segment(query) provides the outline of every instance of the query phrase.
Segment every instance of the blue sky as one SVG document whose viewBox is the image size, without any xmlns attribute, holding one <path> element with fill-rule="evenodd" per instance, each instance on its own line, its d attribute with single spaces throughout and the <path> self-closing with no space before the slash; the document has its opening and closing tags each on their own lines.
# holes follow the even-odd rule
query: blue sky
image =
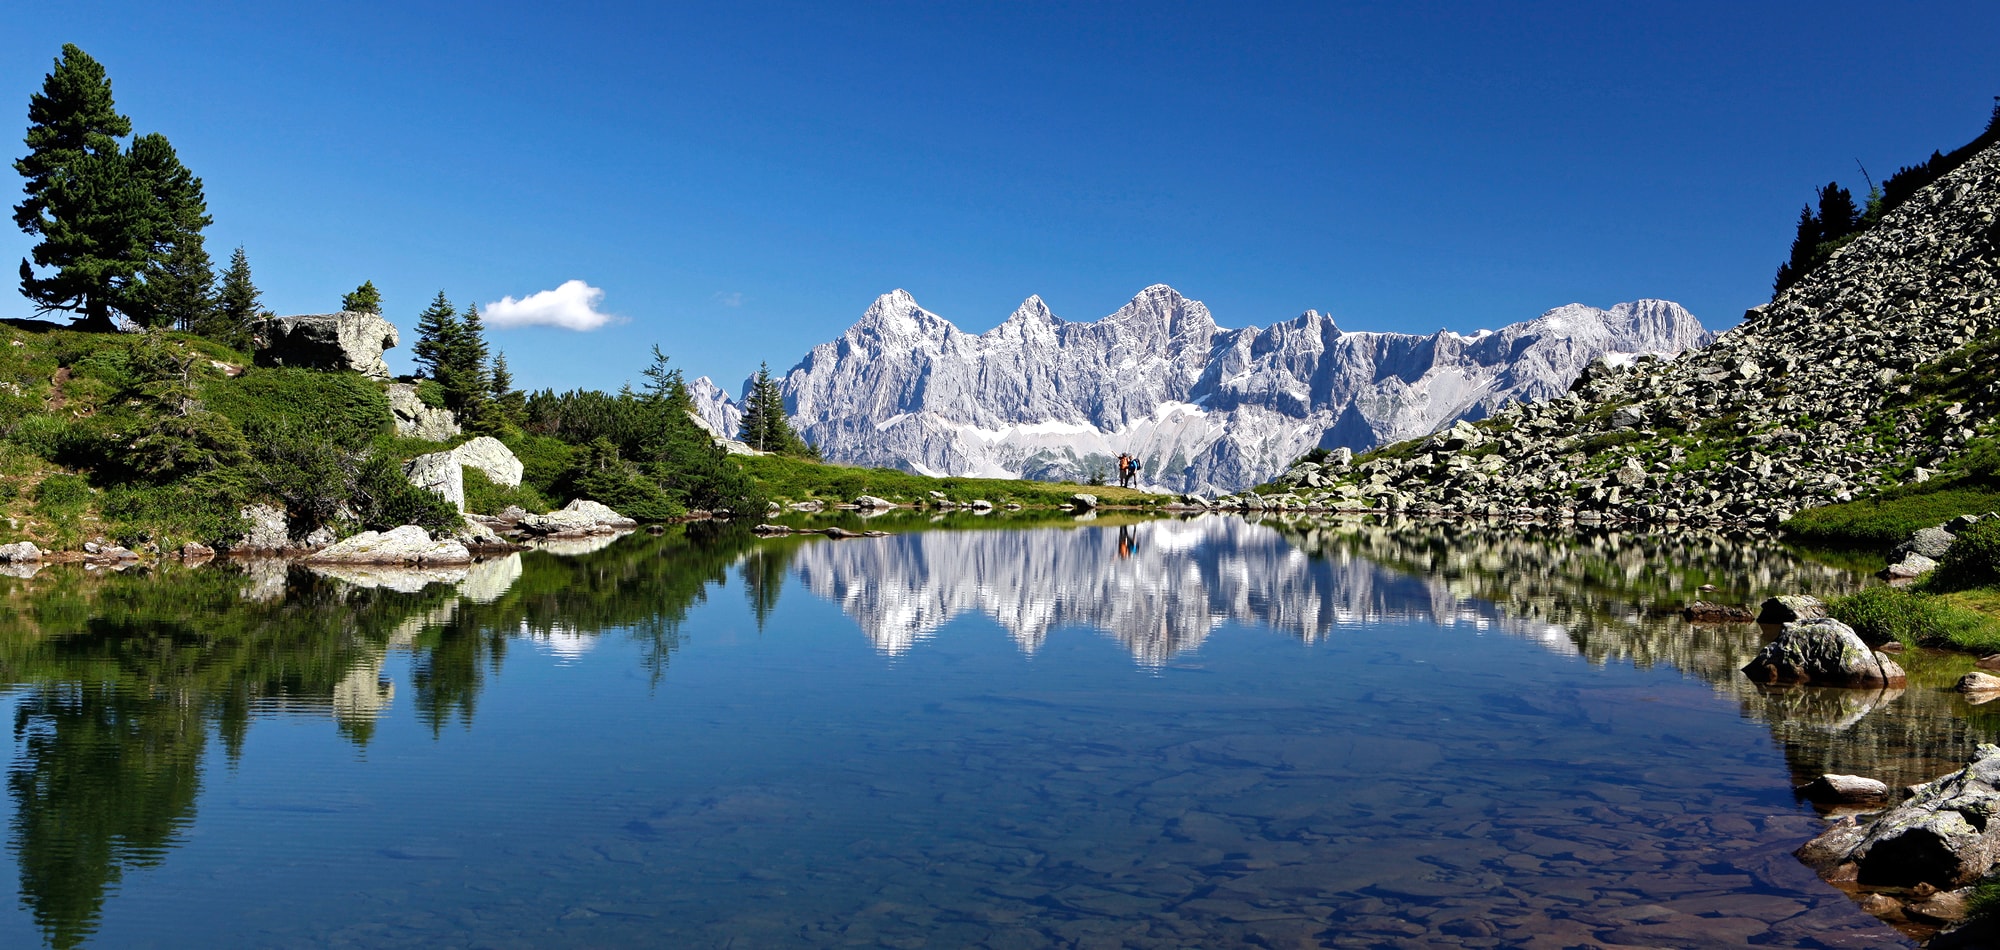
<svg viewBox="0 0 2000 950">
<path fill-rule="evenodd" d="M 243 244 L 267 305 L 281 313 L 325 312 L 364 278 L 375 280 L 406 340 L 390 361 L 405 370 L 413 315 L 440 289 L 459 303 L 521 298 L 578 280 L 602 295 L 571 294 L 616 319 L 588 332 L 539 326 L 494 330 L 523 387 L 615 387 L 637 376 L 656 341 L 692 376 L 711 375 L 731 389 L 763 359 L 782 370 L 851 323 L 877 294 L 899 287 L 969 331 L 990 328 L 1033 292 L 1069 320 L 1097 319 L 1156 281 L 1205 301 L 1225 326 L 1263 325 L 1319 308 L 1348 329 L 1428 331 L 1496 326 L 1569 302 L 1677 299 L 1718 329 L 1764 298 L 1802 202 L 1830 178 L 1862 191 L 1857 158 L 1878 178 L 1977 134 L 2000 87 L 2000 5 L 1799 3 L 721 4 L 164 4 L 71 1 L 16 5 L 0 35 L 0 99 L 24 130 L 26 103 L 66 41 L 106 64 L 119 104 L 140 131 L 163 131 L 207 184 L 215 256 Z M 0 245 L 10 275 L 30 242 L 9 227 Z M 7 291 L 0 315 L 27 316 L 32 305 Z"/>
</svg>

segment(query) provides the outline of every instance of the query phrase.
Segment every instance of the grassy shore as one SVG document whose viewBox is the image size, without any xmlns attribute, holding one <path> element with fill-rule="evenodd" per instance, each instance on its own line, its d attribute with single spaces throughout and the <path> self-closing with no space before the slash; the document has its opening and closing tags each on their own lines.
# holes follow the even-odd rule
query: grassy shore
<svg viewBox="0 0 2000 950">
<path fill-rule="evenodd" d="M 938 478 L 890 469 L 830 464 L 774 455 L 734 457 L 767 498 L 783 503 L 804 501 L 845 502 L 865 494 L 904 504 L 927 504 L 933 501 L 931 491 L 941 492 L 951 502 L 963 504 L 982 499 L 1001 507 L 1010 503 L 1032 508 L 1051 508 L 1067 502 L 1074 493 L 1094 494 L 1103 505 L 1122 507 L 1157 507 L 1171 501 L 1173 496 L 1134 489 L 998 478 Z"/>
</svg>

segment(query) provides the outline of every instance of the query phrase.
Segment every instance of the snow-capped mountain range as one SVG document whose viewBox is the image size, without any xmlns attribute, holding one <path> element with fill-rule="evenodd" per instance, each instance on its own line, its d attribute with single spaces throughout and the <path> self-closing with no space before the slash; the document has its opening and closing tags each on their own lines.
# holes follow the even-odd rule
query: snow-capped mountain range
<svg viewBox="0 0 2000 950">
<path fill-rule="evenodd" d="M 1674 354 L 1706 344 L 1713 336 L 1682 306 L 1663 300 L 1641 300 L 1601 309 L 1573 303 L 1494 331 L 1427 335 L 1344 331 L 1315 310 L 1265 328 L 1222 329 L 1203 304 L 1157 284 L 1095 323 L 1059 319 L 1038 297 L 1030 297 L 1005 322 L 981 334 L 965 333 L 900 290 L 883 295 L 840 338 L 817 346 L 780 381 L 794 424 L 830 461 L 895 467 L 931 475 L 1082 480 L 1122 451 L 1141 457 L 1145 486 L 1181 491 L 1234 491 L 1267 480 L 1313 446 L 1361 448 L 1431 433 L 1460 419 L 1481 419 L 1502 403 L 1559 396 L 1598 355 Z M 717 433 L 735 435 L 741 411 L 705 376 L 690 385 L 700 415 Z"/>
</svg>

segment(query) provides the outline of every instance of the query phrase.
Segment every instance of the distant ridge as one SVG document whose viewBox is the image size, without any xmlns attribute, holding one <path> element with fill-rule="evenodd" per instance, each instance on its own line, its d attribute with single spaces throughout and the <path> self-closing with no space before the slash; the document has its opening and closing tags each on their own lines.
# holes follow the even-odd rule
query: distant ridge
<svg viewBox="0 0 2000 950">
<path fill-rule="evenodd" d="M 1094 323 L 1062 320 L 1034 295 L 994 329 L 972 335 L 923 308 L 903 289 L 881 295 L 841 337 L 817 346 L 781 380 L 796 426 L 832 461 L 895 467 L 931 475 L 1085 480 L 1122 451 L 1142 458 L 1144 485 L 1179 491 L 1231 491 L 1267 480 L 1314 446 L 1362 448 L 1429 433 L 1458 420 L 1483 418 L 1505 403 L 1558 396 L 1598 356 L 1674 355 L 1712 338 L 1692 315 L 1671 301 L 1639 300 L 1605 310 L 1574 303 L 1502 328 L 1472 335 L 1347 332 L 1317 311 L 1266 328 L 1222 329 L 1202 303 L 1156 284 Z M 715 427 L 730 426 L 734 404 L 705 378 L 692 385 L 699 413 Z"/>
</svg>

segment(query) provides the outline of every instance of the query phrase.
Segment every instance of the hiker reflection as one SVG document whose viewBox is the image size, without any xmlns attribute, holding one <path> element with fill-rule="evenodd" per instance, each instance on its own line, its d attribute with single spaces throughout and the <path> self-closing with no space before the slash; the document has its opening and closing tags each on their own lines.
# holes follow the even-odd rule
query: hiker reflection
<svg viewBox="0 0 2000 950">
<path fill-rule="evenodd" d="M 1121 526 L 1119 529 L 1118 554 L 1119 559 L 1127 559 L 1138 550 L 1138 538 L 1137 533 L 1131 526 Z"/>
</svg>

